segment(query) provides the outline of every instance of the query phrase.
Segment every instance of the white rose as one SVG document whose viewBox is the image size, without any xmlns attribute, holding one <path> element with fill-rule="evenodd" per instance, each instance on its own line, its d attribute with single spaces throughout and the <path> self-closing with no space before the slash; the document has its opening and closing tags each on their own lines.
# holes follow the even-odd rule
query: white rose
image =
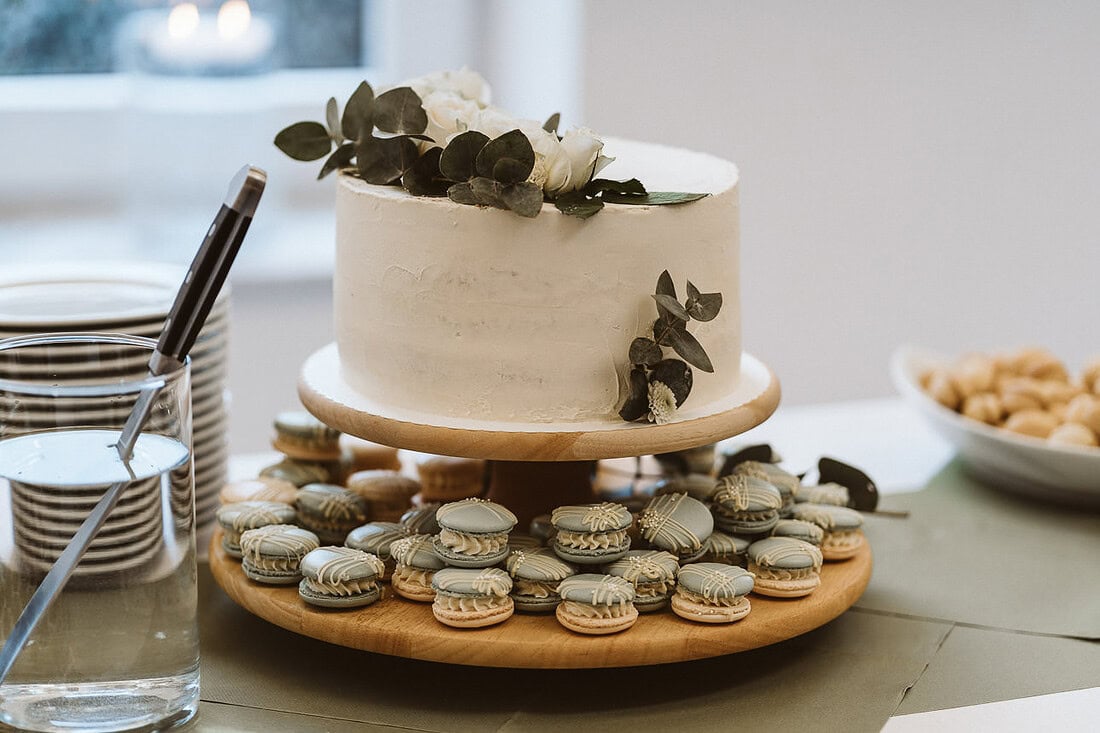
<svg viewBox="0 0 1100 733">
<path fill-rule="evenodd" d="M 493 139 L 505 133 L 520 127 L 520 121 L 499 108 L 493 107 L 487 107 L 480 110 L 469 123 L 469 129 L 478 131 Z"/>
<path fill-rule="evenodd" d="M 569 161 L 570 171 L 570 176 L 565 188 L 556 192 L 546 191 L 552 197 L 584 187 L 592 178 L 604 144 L 593 131 L 587 128 L 576 128 L 567 132 L 563 137 L 560 144 Z"/>
<path fill-rule="evenodd" d="M 541 186 L 545 192 L 553 197 L 558 191 L 573 190 L 567 188 L 571 179 L 571 170 L 570 161 L 561 143 L 554 134 L 543 130 L 540 124 L 534 121 L 521 121 L 519 129 L 527 136 L 535 153 L 536 160 L 532 175 L 528 180 Z"/>
<path fill-rule="evenodd" d="M 464 67 L 460 70 L 435 72 L 409 81 L 404 84 L 410 87 L 423 99 L 435 92 L 451 92 L 466 100 L 475 102 L 480 106 L 486 106 L 490 103 L 491 92 L 488 84 L 479 74 Z"/>
<path fill-rule="evenodd" d="M 435 91 L 422 98 L 423 107 L 429 120 L 425 133 L 439 145 L 444 146 L 449 138 L 468 129 L 471 123 L 478 115 L 480 108 L 476 102 L 466 99 L 452 92 L 442 91 Z"/>
</svg>

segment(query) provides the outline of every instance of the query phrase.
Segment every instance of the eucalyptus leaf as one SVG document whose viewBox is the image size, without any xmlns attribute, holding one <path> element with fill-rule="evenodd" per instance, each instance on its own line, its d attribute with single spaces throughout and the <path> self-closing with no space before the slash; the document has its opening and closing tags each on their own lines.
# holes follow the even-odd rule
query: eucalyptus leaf
<svg viewBox="0 0 1100 733">
<path fill-rule="evenodd" d="M 291 158 L 302 161 L 311 161 L 319 159 L 329 154 L 332 149 L 332 142 L 326 129 L 321 123 L 313 122 L 298 122 L 283 129 L 275 136 L 274 143 L 277 147 Z"/>
<path fill-rule="evenodd" d="M 344 139 L 341 129 L 339 111 L 337 100 L 333 97 L 330 97 L 326 104 L 326 122 L 329 134 L 333 141 L 338 145 L 342 143 Z"/>
<path fill-rule="evenodd" d="M 601 200 L 587 197 L 581 191 L 575 191 L 561 196 L 553 201 L 555 207 L 563 213 L 583 220 L 593 216 L 605 206 Z"/>
<path fill-rule="evenodd" d="M 512 158 L 501 158 L 494 164 L 491 178 L 496 181 L 505 185 L 515 184 L 526 180 L 530 174 L 530 170 L 521 162 Z"/>
<path fill-rule="evenodd" d="M 665 359 L 653 366 L 649 374 L 649 383 L 661 382 L 670 388 L 676 400 L 677 407 L 681 406 L 690 394 L 693 384 L 693 374 L 689 366 L 679 359 Z"/>
<path fill-rule="evenodd" d="M 632 364 L 650 366 L 655 364 L 663 358 L 662 348 L 651 339 L 639 337 L 634 339 L 630 345 L 629 354 L 629 358 Z"/>
<path fill-rule="evenodd" d="M 617 181 L 606 179 L 593 179 L 584 187 L 584 191 L 589 195 L 594 196 L 606 192 L 623 195 L 642 195 L 646 194 L 646 190 L 643 184 L 637 178 L 633 178 L 626 181 Z"/>
<path fill-rule="evenodd" d="M 473 191 L 471 184 L 466 182 L 452 184 L 447 190 L 447 194 L 448 198 L 456 203 L 467 205 L 480 205 L 480 201 Z"/>
<path fill-rule="evenodd" d="M 552 133 L 556 135 L 557 133 L 560 122 L 560 112 L 555 112 L 545 121 L 542 127 L 544 131 Z"/>
<path fill-rule="evenodd" d="M 675 332 L 686 330 L 686 322 L 677 319 L 669 314 L 666 313 L 661 315 L 653 324 L 653 335 L 654 339 L 659 345 L 666 346 L 672 346 Z"/>
<path fill-rule="evenodd" d="M 701 293 L 695 285 L 689 280 L 686 284 L 686 288 L 688 296 L 688 301 L 689 303 L 693 301 L 698 298 Z"/>
<path fill-rule="evenodd" d="M 517 129 L 505 133 L 487 143 L 477 156 L 475 163 L 477 174 L 483 177 L 492 178 L 497 162 L 503 159 L 512 159 L 518 162 L 520 166 L 511 168 L 509 172 L 514 176 L 522 171 L 522 176 L 517 180 L 525 180 L 530 174 L 535 162 L 535 155 L 530 142 L 523 132 Z"/>
<path fill-rule="evenodd" d="M 651 296 L 655 299 L 659 306 L 663 307 L 666 312 L 670 313 L 678 319 L 686 322 L 691 318 L 684 307 L 676 298 L 663 293 L 658 293 Z"/>
<path fill-rule="evenodd" d="M 693 299 L 689 298 L 689 304 L 687 310 L 691 317 L 697 321 L 704 322 L 713 320 L 718 314 L 722 305 L 722 293 L 708 293 L 706 294 L 699 294 Z"/>
<path fill-rule="evenodd" d="M 403 175 L 401 181 L 402 186 L 410 193 L 417 196 L 442 196 L 447 194 L 448 182 L 442 178 L 439 165 L 442 149 L 438 147 L 430 147 Z"/>
<path fill-rule="evenodd" d="M 619 412 L 620 417 L 626 421 L 631 422 L 638 420 L 646 416 L 649 411 L 648 392 L 648 380 L 644 369 L 637 367 L 631 370 L 628 379 L 629 395 Z"/>
<path fill-rule="evenodd" d="M 374 125 L 380 130 L 391 133 L 410 134 L 421 134 L 426 130 L 428 121 L 426 112 L 424 111 L 420 97 L 410 87 L 399 87 L 387 91 L 376 98 L 373 105 L 373 115 Z"/>
<path fill-rule="evenodd" d="M 416 144 L 406 137 L 386 138 L 368 137 L 358 143 L 356 152 L 357 166 L 362 178 L 370 183 L 385 185 L 397 181 L 418 159 L 418 150 Z"/>
<path fill-rule="evenodd" d="M 608 192 L 603 195 L 604 200 L 610 203 L 637 205 L 672 205 L 688 203 L 704 198 L 710 195 L 706 193 L 660 192 L 650 192 L 642 196 L 632 195 L 625 195 Z"/>
<path fill-rule="evenodd" d="M 322 179 L 334 171 L 351 165 L 351 160 L 355 155 L 355 145 L 350 142 L 345 142 L 337 147 L 327 159 L 318 175 L 318 180 Z"/>
<path fill-rule="evenodd" d="M 469 181 L 471 189 L 481 204 L 501 208 L 508 208 L 504 202 L 503 197 L 504 186 L 490 178 L 484 177 L 475 177 Z"/>
<path fill-rule="evenodd" d="M 454 137 L 444 149 L 440 162 L 440 169 L 444 177 L 450 180 L 462 182 L 467 181 L 476 175 L 475 161 L 478 155 L 489 141 L 488 137 L 479 131 L 466 131 Z"/>
<path fill-rule="evenodd" d="M 543 195 L 541 187 L 533 183 L 524 181 L 506 187 L 503 191 L 501 197 L 507 208 L 523 217 L 534 218 L 541 212 L 543 201 Z"/>
<path fill-rule="evenodd" d="M 685 361 L 705 372 L 713 373 L 714 369 L 710 360 L 700 343 L 685 329 L 671 329 L 669 333 L 670 345 Z"/>
<path fill-rule="evenodd" d="M 677 297 L 674 283 L 668 270 L 664 270 L 659 277 L 656 287 L 655 294 L 664 294 L 676 299 Z"/>
<path fill-rule="evenodd" d="M 372 110 L 374 98 L 373 90 L 366 81 L 360 83 L 347 102 L 344 109 L 341 125 L 343 135 L 346 139 L 357 141 L 369 135 L 373 127 L 372 116 Z"/>
</svg>

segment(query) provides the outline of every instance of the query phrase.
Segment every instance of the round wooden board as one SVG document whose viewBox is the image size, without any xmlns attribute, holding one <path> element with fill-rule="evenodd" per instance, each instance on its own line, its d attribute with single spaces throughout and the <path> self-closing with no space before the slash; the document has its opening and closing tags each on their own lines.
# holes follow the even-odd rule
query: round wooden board
<svg viewBox="0 0 1100 733">
<path fill-rule="evenodd" d="M 631 630 L 607 636 L 586 636 L 564 629 L 552 615 L 516 614 L 504 623 L 483 629 L 463 630 L 448 628 L 434 619 L 429 604 L 417 604 L 393 595 L 387 583 L 382 601 L 361 609 L 331 610 L 306 605 L 298 596 L 297 586 L 266 586 L 247 580 L 238 562 L 224 553 L 219 529 L 212 538 L 209 561 L 215 579 L 232 600 L 250 612 L 290 631 L 334 644 L 384 654 L 437 662 L 487 667 L 526 668 L 585 668 L 624 667 L 686 661 L 730 654 L 769 645 L 806 633 L 836 618 L 855 603 L 869 583 L 873 557 L 867 543 L 859 554 L 846 562 L 824 564 L 821 587 L 805 598 L 784 600 L 751 595 L 752 611 L 742 620 L 733 624 L 715 625 L 691 623 L 667 611 L 641 615 Z"/>
<path fill-rule="evenodd" d="M 743 353 L 741 386 L 713 414 L 693 416 L 690 409 L 685 409 L 681 420 L 662 425 L 606 421 L 589 423 L 518 424 L 448 421 L 445 417 L 389 414 L 385 409 L 366 400 L 343 382 L 334 343 L 313 354 L 303 366 L 298 386 L 299 396 L 305 407 L 322 422 L 343 432 L 386 445 L 435 454 L 496 460 L 540 462 L 592 460 L 636 456 L 680 450 L 716 442 L 737 435 L 762 423 L 775 411 L 781 397 L 778 379 L 762 361 Z"/>
</svg>

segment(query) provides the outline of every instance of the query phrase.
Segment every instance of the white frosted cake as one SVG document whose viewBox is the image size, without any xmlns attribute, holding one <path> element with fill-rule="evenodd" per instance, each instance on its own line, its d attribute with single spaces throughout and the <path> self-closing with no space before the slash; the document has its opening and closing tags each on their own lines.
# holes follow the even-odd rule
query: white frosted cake
<svg viewBox="0 0 1100 733">
<path fill-rule="evenodd" d="M 337 199 L 337 242 L 334 288 L 336 333 L 342 377 L 353 388 L 380 407 L 455 418 L 514 423 L 616 420 L 625 395 L 631 341 L 650 334 L 657 312 L 652 294 L 661 271 L 669 270 L 682 301 L 688 279 L 704 292 L 721 292 L 724 305 L 715 319 L 690 325 L 714 366 L 713 374 L 695 369 L 689 405 L 695 414 L 732 393 L 738 384 L 741 355 L 738 172 L 733 164 L 708 155 L 668 147 L 610 139 L 604 151 L 617 159 L 600 176 L 614 179 L 640 178 L 650 191 L 689 191 L 712 194 L 692 203 L 670 206 L 609 205 L 587 221 L 563 214 L 548 202 L 536 218 L 524 218 L 506 210 L 459 204 L 445 198 L 414 196 L 399 187 L 373 185 L 346 174 L 339 175 Z"/>
</svg>

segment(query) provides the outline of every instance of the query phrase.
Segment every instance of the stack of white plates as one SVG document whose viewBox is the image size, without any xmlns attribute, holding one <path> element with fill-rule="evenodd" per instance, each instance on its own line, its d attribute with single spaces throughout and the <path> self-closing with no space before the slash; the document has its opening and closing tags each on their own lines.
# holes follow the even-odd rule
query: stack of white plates
<svg viewBox="0 0 1100 733">
<path fill-rule="evenodd" d="M 6 266 L 0 273 L 0 339 L 39 333 L 74 332 L 123 333 L 157 339 L 185 273 L 184 268 L 160 264 L 116 262 L 112 263 L 77 263 Z M 228 456 L 227 437 L 229 396 L 226 389 L 229 318 L 228 285 L 213 306 L 206 323 L 192 349 L 192 428 L 196 521 L 200 528 L 213 522 L 221 486 L 225 483 Z M 146 373 L 147 357 L 135 358 L 129 349 L 113 355 L 99 351 L 94 361 L 79 350 L 97 347 L 68 346 L 64 349 L 43 349 L 40 357 L 23 353 L 18 363 L 0 363 L 0 376 L 10 379 L 49 377 L 53 383 L 71 385 L 100 382 L 106 377 L 139 377 Z M 53 427 L 59 417 L 78 418 L 81 426 L 121 425 L 133 404 L 133 397 L 104 405 L 72 404 L 43 399 L 40 404 L 23 403 L 17 415 L 18 424 L 8 428 L 29 431 Z M 85 504 L 69 496 L 72 500 L 66 510 L 79 511 Z M 155 416 L 149 425 L 157 427 Z"/>
</svg>

